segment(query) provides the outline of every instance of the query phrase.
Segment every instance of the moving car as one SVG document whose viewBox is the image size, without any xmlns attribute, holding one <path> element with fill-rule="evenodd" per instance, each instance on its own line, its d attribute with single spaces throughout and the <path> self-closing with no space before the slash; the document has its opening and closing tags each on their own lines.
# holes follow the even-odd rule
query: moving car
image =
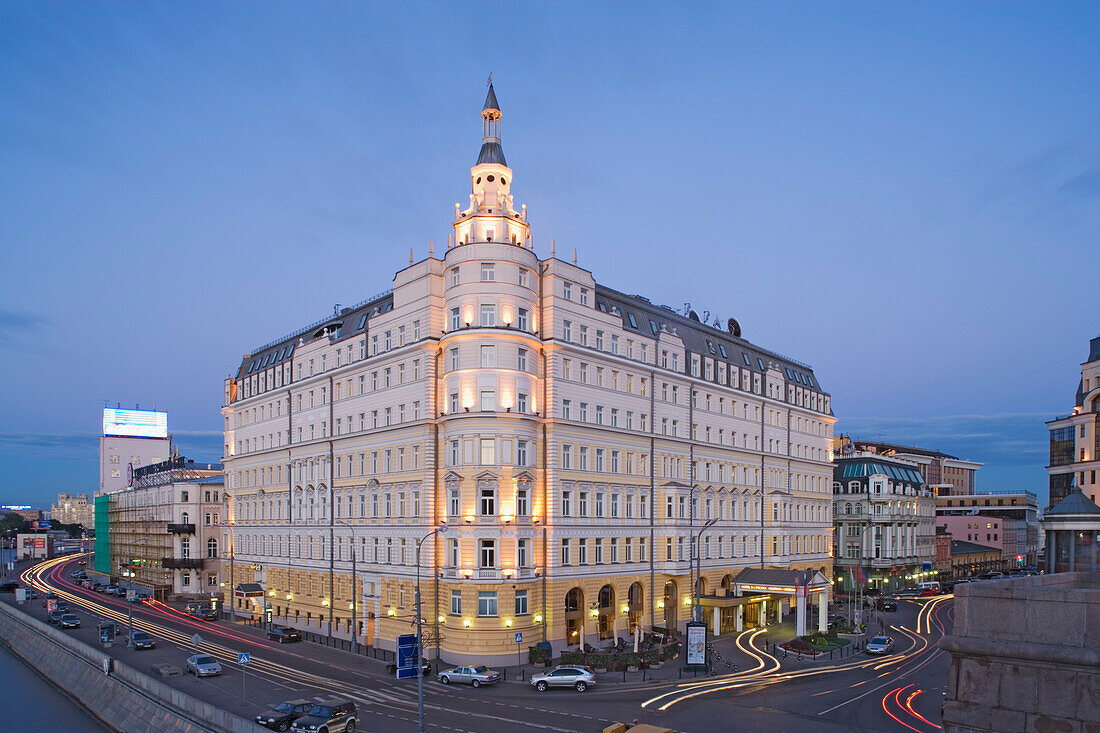
<svg viewBox="0 0 1100 733">
<path fill-rule="evenodd" d="M 271 629 L 267 634 L 267 638 L 282 643 L 302 641 L 302 634 L 297 630 L 289 627 L 277 626 Z"/>
<path fill-rule="evenodd" d="M 356 729 L 358 722 L 357 710 L 353 702 L 345 700 L 332 700 L 311 705 L 306 715 L 294 721 L 291 726 L 292 730 L 307 733 L 353 733 Z"/>
<path fill-rule="evenodd" d="M 189 674 L 194 674 L 198 677 L 213 676 L 222 674 L 222 668 L 219 662 L 214 658 L 208 655 L 200 654 L 191 656 L 187 659 L 186 670 Z"/>
<path fill-rule="evenodd" d="M 81 622 L 79 617 L 70 613 L 64 613 L 59 619 L 58 624 L 60 628 L 81 628 Z"/>
<path fill-rule="evenodd" d="M 129 642 L 134 649 L 152 649 L 156 647 L 156 639 L 144 631 L 135 631 L 130 635 Z"/>
<path fill-rule="evenodd" d="M 575 665 L 559 666 L 548 673 L 532 675 L 529 683 L 540 692 L 544 692 L 553 687 L 573 687 L 579 692 L 584 692 L 587 688 L 596 684 L 595 676 L 591 669 L 585 666 Z"/>
<path fill-rule="evenodd" d="M 314 703 L 303 699 L 282 702 L 256 716 L 255 720 L 257 724 L 278 731 L 287 731 L 294 721 L 302 717 L 313 707 Z"/>
<path fill-rule="evenodd" d="M 866 652 L 869 654 L 886 654 L 894 651 L 894 642 L 891 637 L 883 636 L 875 636 L 866 644 Z"/>
<path fill-rule="evenodd" d="M 897 600 L 894 598 L 888 597 L 880 599 L 877 605 L 879 610 L 892 612 L 897 610 Z"/>
<path fill-rule="evenodd" d="M 459 666 L 449 670 L 439 672 L 438 678 L 441 683 L 446 685 L 452 682 L 469 684 L 476 688 L 481 686 L 494 684 L 501 681 L 502 677 L 500 673 L 489 669 L 483 665 L 477 666 Z"/>
</svg>

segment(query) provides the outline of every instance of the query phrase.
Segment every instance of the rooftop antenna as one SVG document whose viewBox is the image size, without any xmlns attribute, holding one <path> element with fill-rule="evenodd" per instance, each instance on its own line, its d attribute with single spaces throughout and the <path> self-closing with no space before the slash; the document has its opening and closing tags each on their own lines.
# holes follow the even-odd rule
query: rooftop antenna
<svg viewBox="0 0 1100 733">
<path fill-rule="evenodd" d="M 434 256 L 434 240 L 430 238 L 429 241 L 429 258 L 433 258 Z"/>
<path fill-rule="evenodd" d="M 573 252 L 572 263 L 577 266 L 577 249 L 573 247 Z"/>
<path fill-rule="evenodd" d="M 335 302 L 333 312 L 334 310 L 334 316 L 338 315 L 340 307 L 343 304 L 337 303 L 336 304 Z"/>
<path fill-rule="evenodd" d="M 409 252 L 409 263 L 411 266 L 414 262 L 414 253 L 413 248 L 410 247 Z"/>
</svg>

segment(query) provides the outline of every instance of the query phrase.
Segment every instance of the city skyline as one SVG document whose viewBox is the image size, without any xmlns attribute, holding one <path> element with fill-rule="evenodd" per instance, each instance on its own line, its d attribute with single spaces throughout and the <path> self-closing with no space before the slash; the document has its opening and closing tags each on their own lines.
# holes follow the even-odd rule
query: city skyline
<svg viewBox="0 0 1100 733">
<path fill-rule="evenodd" d="M 427 24 L 416 55 L 385 35 L 398 18 L 384 7 L 296 17 L 292 7 L 251 19 L 246 8 L 170 6 L 112 16 L 110 4 L 77 10 L 10 3 L 0 33 L 0 95 L 10 103 L 0 114 L 0 165 L 18 174 L 0 182 L 0 213 L 7 223 L 0 309 L 9 408 L 0 418 L 0 465 L 7 475 L 1 502 L 46 505 L 60 492 L 94 492 L 99 409 L 107 403 L 165 409 L 180 452 L 201 462 L 220 458 L 222 381 L 238 360 L 241 334 L 258 345 L 390 286 L 388 273 L 427 256 L 429 237 L 441 253 L 479 131 L 471 121 L 491 70 L 501 99 L 517 198 L 528 203 L 537 253 L 572 260 L 614 288 L 631 283 L 655 302 L 738 319 L 752 342 L 809 360 L 833 399 L 837 433 L 918 445 L 983 462 L 978 489 L 1025 489 L 1046 496 L 1047 420 L 1070 411 L 1081 362 L 1098 328 L 1085 311 L 1067 318 L 1057 294 L 1085 260 L 1098 217 L 1100 147 L 1089 137 L 1100 108 L 1083 90 L 1096 87 L 1098 51 L 1088 45 L 1089 8 L 999 14 L 996 24 L 970 8 L 935 6 L 950 22 L 923 8 L 860 8 L 857 28 L 804 7 L 716 9 L 738 52 L 717 49 L 720 31 L 689 29 L 705 40 L 684 52 L 689 27 L 655 6 L 625 22 L 624 38 L 608 43 L 550 11 L 509 7 L 509 23 L 542 32 L 521 50 L 464 46 L 480 22 L 443 5 L 412 8 L 427 20 L 455 16 L 445 32 Z M 286 300 L 280 285 L 289 276 L 326 285 Z M 298 33 L 281 46 L 264 39 L 288 26 Z M 667 30 L 657 41 L 644 33 L 650 25 Z"/>
</svg>

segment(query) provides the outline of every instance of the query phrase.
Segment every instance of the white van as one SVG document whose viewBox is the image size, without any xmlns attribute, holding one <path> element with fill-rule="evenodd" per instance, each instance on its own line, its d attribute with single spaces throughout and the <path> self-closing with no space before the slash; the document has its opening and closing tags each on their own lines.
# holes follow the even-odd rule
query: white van
<svg viewBox="0 0 1100 733">
<path fill-rule="evenodd" d="M 922 596 L 938 595 L 942 593 L 942 587 L 939 581 L 926 581 L 918 583 L 918 589 Z"/>
</svg>

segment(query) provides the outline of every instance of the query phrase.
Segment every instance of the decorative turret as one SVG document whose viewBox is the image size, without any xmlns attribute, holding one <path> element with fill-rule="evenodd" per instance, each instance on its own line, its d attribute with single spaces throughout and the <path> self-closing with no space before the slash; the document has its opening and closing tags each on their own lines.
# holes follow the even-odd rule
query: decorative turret
<svg viewBox="0 0 1100 733">
<path fill-rule="evenodd" d="M 515 210 L 511 193 L 512 170 L 508 167 L 500 141 L 501 120 L 502 116 L 490 75 L 489 86 L 481 114 L 483 122 L 483 142 L 477 162 L 471 170 L 471 191 L 469 207 L 463 211 L 456 203 L 455 244 L 490 241 L 505 242 L 526 247 L 529 236 L 525 208 L 520 211 Z"/>
</svg>

